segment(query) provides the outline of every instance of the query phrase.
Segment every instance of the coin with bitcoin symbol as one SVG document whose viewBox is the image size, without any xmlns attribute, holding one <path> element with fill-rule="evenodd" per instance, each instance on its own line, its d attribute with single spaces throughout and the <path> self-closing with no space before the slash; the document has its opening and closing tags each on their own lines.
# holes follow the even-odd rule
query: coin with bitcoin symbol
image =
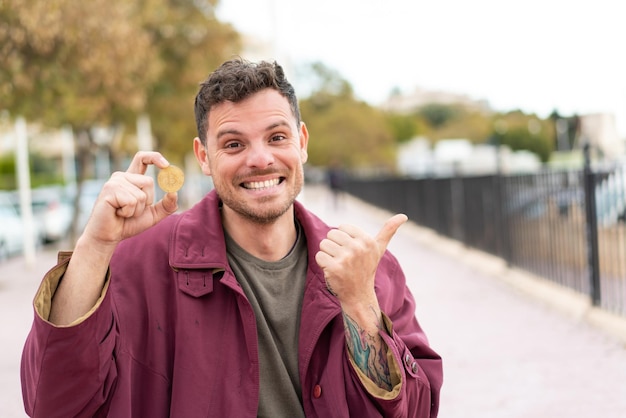
<svg viewBox="0 0 626 418">
<path fill-rule="evenodd" d="M 157 181 L 161 189 L 166 192 L 175 192 L 179 190 L 182 186 L 184 182 L 184 173 L 180 168 L 170 164 L 167 168 L 161 169 L 157 177 Z"/>
</svg>

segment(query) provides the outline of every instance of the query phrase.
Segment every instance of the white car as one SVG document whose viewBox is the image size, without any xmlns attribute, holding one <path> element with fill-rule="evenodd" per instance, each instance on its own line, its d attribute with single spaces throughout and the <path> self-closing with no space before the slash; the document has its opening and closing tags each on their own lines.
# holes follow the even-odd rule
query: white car
<svg viewBox="0 0 626 418">
<path fill-rule="evenodd" d="M 9 193 L 0 193 L 0 261 L 21 252 L 24 250 L 26 228 L 22 219 L 14 204 L 14 200 Z M 39 234 L 37 226 L 33 224 L 33 238 L 36 245 L 40 245 L 39 238 Z"/>
<path fill-rule="evenodd" d="M 80 235 L 84 229 L 90 216 L 96 200 L 106 180 L 98 179 L 93 180 L 84 180 L 78 203 L 77 227 L 77 231 Z"/>
<path fill-rule="evenodd" d="M 33 214 L 40 229 L 41 239 L 47 243 L 58 241 L 64 238 L 68 235 L 71 225 L 73 217 L 73 205 L 62 187 L 46 187 L 44 188 L 33 189 L 31 199 L 32 202 Z"/>
</svg>

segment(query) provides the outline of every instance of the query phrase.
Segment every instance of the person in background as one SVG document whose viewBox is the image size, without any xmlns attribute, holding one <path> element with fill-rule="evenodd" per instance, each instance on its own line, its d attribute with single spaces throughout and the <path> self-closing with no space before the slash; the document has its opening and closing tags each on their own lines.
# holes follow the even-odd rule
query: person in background
<svg viewBox="0 0 626 418">
<path fill-rule="evenodd" d="M 327 183 L 330 190 L 333 206 L 336 210 L 339 207 L 340 201 L 342 197 L 343 189 L 344 174 L 341 168 L 339 161 L 333 160 L 327 169 Z"/>
<path fill-rule="evenodd" d="M 59 253 L 59 263 L 45 275 L 34 299 L 34 322 L 23 349 L 21 373 L 25 411 L 32 417 L 423 417 L 437 416 L 443 361 L 430 345 L 415 316 L 415 303 L 400 265 L 386 247 L 407 216 L 399 214 L 390 218 L 374 238 L 351 224 L 332 229 L 295 199 L 302 189 L 309 134 L 301 118 L 295 92 L 278 63 L 232 60 L 223 63 L 202 84 L 194 102 L 198 136 L 193 141 L 193 150 L 203 173 L 212 177 L 214 189 L 188 211 L 177 212 L 177 193 L 168 193 L 156 203 L 153 179 L 144 173 L 150 164 L 162 169 L 170 165 L 159 152 L 137 152 L 126 172 L 114 172 L 97 198 L 89 220 L 72 253 Z"/>
</svg>

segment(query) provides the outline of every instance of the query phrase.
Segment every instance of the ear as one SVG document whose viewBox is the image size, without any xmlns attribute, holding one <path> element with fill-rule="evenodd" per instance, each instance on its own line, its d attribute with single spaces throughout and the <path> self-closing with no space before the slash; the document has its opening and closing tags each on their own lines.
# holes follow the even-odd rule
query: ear
<svg viewBox="0 0 626 418">
<path fill-rule="evenodd" d="M 194 153 L 202 171 L 204 175 L 210 176 L 212 175 L 208 158 L 208 154 L 206 148 L 198 137 L 195 137 L 193 145 Z"/>
<path fill-rule="evenodd" d="M 301 161 L 303 164 L 307 161 L 308 157 L 308 151 L 307 151 L 309 136 L 308 131 L 304 122 L 301 122 L 300 127 L 300 131 L 299 135 L 300 139 L 300 143 Z"/>
</svg>

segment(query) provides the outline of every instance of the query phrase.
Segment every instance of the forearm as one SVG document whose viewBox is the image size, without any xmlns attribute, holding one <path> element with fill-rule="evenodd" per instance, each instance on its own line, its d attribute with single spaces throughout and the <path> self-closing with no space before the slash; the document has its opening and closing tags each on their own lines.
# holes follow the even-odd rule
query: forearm
<svg viewBox="0 0 626 418">
<path fill-rule="evenodd" d="M 316 255 L 316 262 L 322 268 L 328 291 L 338 298 L 341 304 L 343 315 L 347 347 L 352 360 L 363 374 L 382 389 L 389 391 L 393 388 L 387 353 L 389 349 L 381 337 L 380 332 L 383 328 L 383 318 L 375 291 L 375 276 L 380 262 L 386 251 L 387 244 L 400 225 L 408 220 L 405 215 L 399 214 L 389 219 L 375 237 L 371 237 L 355 226 L 343 225 L 328 232 L 327 237 L 320 242 L 320 250 Z"/>
<path fill-rule="evenodd" d="M 382 315 L 378 303 L 375 299 L 362 304 L 350 306 L 342 306 L 346 341 L 348 350 L 353 361 L 366 376 L 380 388 L 390 391 L 393 387 L 390 374 L 386 345 L 379 333 L 383 328 Z"/>
<path fill-rule="evenodd" d="M 101 295 L 110 261 L 115 247 L 111 246 L 103 246 L 90 242 L 82 236 L 77 243 L 66 271 L 52 298 L 50 314 L 48 320 L 55 325 L 67 325 L 84 315 L 93 307 Z"/>
</svg>

